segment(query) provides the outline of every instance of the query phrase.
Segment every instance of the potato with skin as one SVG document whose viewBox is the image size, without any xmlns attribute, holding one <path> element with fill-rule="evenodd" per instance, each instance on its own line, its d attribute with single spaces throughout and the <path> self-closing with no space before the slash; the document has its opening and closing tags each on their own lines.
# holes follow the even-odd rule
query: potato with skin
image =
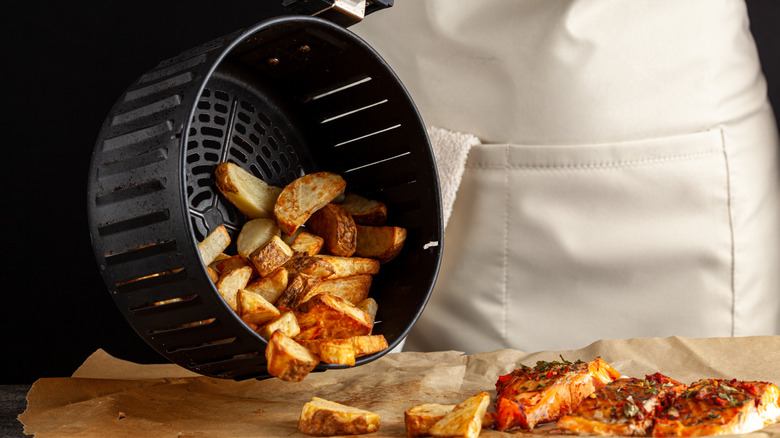
<svg viewBox="0 0 780 438">
<path fill-rule="evenodd" d="M 295 236 L 290 244 L 290 246 L 295 252 L 305 254 L 311 256 L 318 254 L 324 246 L 324 239 L 321 237 L 305 231 L 301 231 Z"/>
<path fill-rule="evenodd" d="M 407 437 L 409 438 L 430 436 L 429 431 L 432 426 L 455 408 L 455 404 L 424 403 L 410 408 L 404 412 L 404 420 Z"/>
<path fill-rule="evenodd" d="M 474 438 L 478 437 L 482 429 L 482 422 L 490 401 L 490 395 L 486 392 L 482 392 L 468 398 L 455 406 L 456 407 L 439 420 L 429 429 L 429 433 L 432 437 L 439 438 L 452 438 L 457 437 L 470 438 Z"/>
<path fill-rule="evenodd" d="M 236 296 L 238 312 L 239 317 L 248 324 L 255 327 L 265 323 L 279 316 L 280 312 L 275 306 L 266 300 L 259 294 L 243 289 L 239 289 Z"/>
<path fill-rule="evenodd" d="M 265 277 L 283 265 L 293 256 L 293 252 L 287 244 L 283 242 L 279 236 L 273 236 L 268 242 L 251 253 L 249 258 L 255 267 L 258 273 L 261 277 Z"/>
<path fill-rule="evenodd" d="M 283 188 L 276 201 L 273 210 L 279 228 L 286 234 L 292 236 L 298 228 L 308 220 L 312 214 L 344 193 L 346 182 L 340 175 L 329 172 L 315 172 L 298 178 Z"/>
<path fill-rule="evenodd" d="M 385 204 L 379 201 L 367 198 L 354 193 L 347 192 L 341 205 L 350 213 L 357 224 L 376 226 L 381 226 L 385 224 L 387 217 L 387 208 Z"/>
<path fill-rule="evenodd" d="M 223 162 L 217 165 L 215 172 L 215 182 L 218 189 L 235 207 L 249 219 L 261 217 L 272 217 L 275 205 L 282 189 L 268 184 L 261 179 L 253 175 L 235 163 Z"/>
<path fill-rule="evenodd" d="M 330 255 L 319 254 L 314 257 L 320 258 L 328 262 L 334 269 L 334 273 L 328 278 L 334 278 L 343 277 L 360 274 L 369 274 L 374 275 L 380 272 L 380 262 L 375 259 L 359 257 L 345 257 Z"/>
<path fill-rule="evenodd" d="M 312 294 L 324 293 L 340 297 L 354 305 L 356 305 L 368 297 L 373 278 L 370 274 L 358 274 L 350 276 L 329 279 L 327 278 L 322 281 L 312 290 Z"/>
<path fill-rule="evenodd" d="M 281 232 L 273 218 L 257 218 L 248 221 L 242 226 L 236 239 L 236 248 L 239 255 L 247 257 L 258 248 L 266 244 L 272 237 L 277 236 L 281 237 Z"/>
<path fill-rule="evenodd" d="M 379 429 L 381 421 L 379 414 L 330 401 L 314 396 L 311 401 L 304 404 L 299 418 L 298 429 L 302 433 L 314 436 L 352 435 L 372 433 Z"/>
<path fill-rule="evenodd" d="M 322 362 L 332 364 L 354 366 L 356 357 L 356 351 L 353 343 L 351 339 L 329 339 L 319 338 L 321 339 L 298 340 L 299 344 L 310 350 L 319 357 Z"/>
<path fill-rule="evenodd" d="M 401 252 L 408 232 L 404 228 L 391 226 L 377 227 L 358 225 L 356 227 L 357 233 L 356 248 L 355 255 L 361 257 L 365 257 L 378 259 L 382 263 L 387 263 L 396 257 Z"/>
<path fill-rule="evenodd" d="M 258 278 L 250 282 L 245 288 L 247 290 L 256 293 L 260 295 L 272 304 L 276 303 L 278 299 L 284 292 L 287 289 L 289 277 L 288 271 L 283 267 L 279 267 L 266 276 Z"/>
<path fill-rule="evenodd" d="M 233 311 L 238 311 L 237 296 L 238 290 L 243 289 L 248 283 L 254 270 L 249 266 L 242 266 L 221 274 L 216 284 L 216 288 L 223 298 Z"/>
<path fill-rule="evenodd" d="M 267 369 L 269 374 L 282 380 L 293 382 L 297 382 L 301 381 L 316 367 L 319 362 L 319 358 L 309 350 L 299 344 L 293 339 L 286 335 L 280 330 L 275 330 L 271 336 L 266 347 L 265 355 L 267 362 Z"/>
<path fill-rule="evenodd" d="M 373 322 L 368 314 L 341 298 L 326 294 L 318 294 L 299 305 L 295 312 L 303 332 L 309 326 L 320 325 L 324 326 L 319 336 L 325 338 L 348 338 L 354 336 L 366 335 L 370 333 L 373 327 Z"/>
<path fill-rule="evenodd" d="M 360 357 L 365 355 L 372 354 L 382 351 L 390 347 L 386 339 L 383 335 L 364 335 L 362 336 L 356 336 L 349 338 L 353 345 L 356 357 Z"/>
<path fill-rule="evenodd" d="M 197 245 L 203 262 L 207 266 L 211 264 L 216 258 L 220 256 L 225 249 L 231 244 L 231 238 L 223 224 L 217 227 Z"/>
<path fill-rule="evenodd" d="M 306 223 L 306 227 L 314 233 L 324 239 L 324 248 L 332 255 L 348 257 L 355 253 L 357 246 L 357 232 L 356 225 L 350 214 L 341 206 L 334 203 L 330 203 L 313 213 Z"/>
<path fill-rule="evenodd" d="M 300 332 L 300 328 L 297 322 L 295 315 L 290 311 L 286 311 L 276 318 L 257 328 L 256 330 L 264 339 L 269 340 L 275 331 L 279 330 L 288 337 L 293 338 L 297 336 Z"/>
<path fill-rule="evenodd" d="M 304 300 L 310 290 L 314 288 L 322 281 L 320 277 L 300 273 L 292 276 L 287 288 L 279 298 L 276 303 L 276 306 L 291 309 L 296 309 Z"/>
</svg>

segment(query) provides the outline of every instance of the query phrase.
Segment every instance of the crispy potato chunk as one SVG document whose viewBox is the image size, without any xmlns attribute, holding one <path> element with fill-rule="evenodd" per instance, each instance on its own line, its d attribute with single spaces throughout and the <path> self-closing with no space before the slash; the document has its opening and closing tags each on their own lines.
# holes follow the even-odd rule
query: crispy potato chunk
<svg viewBox="0 0 780 438">
<path fill-rule="evenodd" d="M 387 217 L 387 209 L 385 204 L 379 201 L 367 198 L 348 191 L 345 196 L 344 200 L 341 205 L 349 212 L 357 224 L 376 226 L 381 226 L 385 224 Z"/>
<path fill-rule="evenodd" d="M 378 273 L 380 269 L 380 262 L 375 259 L 359 257 L 345 257 L 330 255 L 319 254 L 313 257 L 320 258 L 330 263 L 334 267 L 334 272 L 328 279 L 343 277 L 360 274 L 369 274 L 374 275 Z"/>
<path fill-rule="evenodd" d="M 402 249 L 407 235 L 406 228 L 388 226 L 382 227 L 376 227 L 357 225 L 357 238 L 355 255 L 365 257 L 378 259 L 382 263 L 386 263 L 393 259 L 399 254 Z"/>
<path fill-rule="evenodd" d="M 296 253 L 291 259 L 286 262 L 284 266 L 292 276 L 293 275 L 300 273 L 317 277 L 327 277 L 333 274 L 335 270 L 331 264 L 326 260 L 320 258 L 307 255 L 303 253 Z"/>
<path fill-rule="evenodd" d="M 296 310 L 296 315 L 302 331 L 311 326 L 320 324 L 324 327 L 318 336 L 325 338 L 348 338 L 353 336 L 366 335 L 370 333 L 373 327 L 373 322 L 368 314 L 340 297 L 324 294 L 319 294 L 300 304 Z"/>
<path fill-rule="evenodd" d="M 291 309 L 295 309 L 308 298 L 309 291 L 315 288 L 322 280 L 318 277 L 306 274 L 300 273 L 292 276 L 287 288 L 277 301 L 276 306 Z"/>
<path fill-rule="evenodd" d="M 281 237 L 281 232 L 273 218 L 257 218 L 248 221 L 243 225 L 236 239 L 236 248 L 239 255 L 247 257 L 258 248 L 266 244 L 272 237 L 277 236 Z"/>
<path fill-rule="evenodd" d="M 269 217 L 273 215 L 275 203 L 283 189 L 269 185 L 234 163 L 223 162 L 217 165 L 215 172 L 215 183 L 220 192 L 242 213 L 248 218 Z"/>
<path fill-rule="evenodd" d="M 365 335 L 363 336 L 356 336 L 349 338 L 353 345 L 356 357 L 360 357 L 365 355 L 372 354 L 388 349 L 389 345 L 386 339 L 383 335 Z"/>
<path fill-rule="evenodd" d="M 288 271 L 283 267 L 279 267 L 266 276 L 258 278 L 250 282 L 245 288 L 247 290 L 259 294 L 268 301 L 273 304 L 275 304 L 280 296 L 284 293 L 288 285 L 289 275 Z"/>
<path fill-rule="evenodd" d="M 324 246 L 324 239 L 321 237 L 305 231 L 302 231 L 296 235 L 290 244 L 291 247 L 295 252 L 305 254 L 311 256 L 318 254 Z"/>
<path fill-rule="evenodd" d="M 302 381 L 319 363 L 319 358 L 310 351 L 299 344 L 280 330 L 275 330 L 268 341 L 265 353 L 267 364 L 267 371 L 273 376 L 285 381 L 296 382 Z"/>
<path fill-rule="evenodd" d="M 375 321 L 378 310 L 378 304 L 375 299 L 369 297 L 357 303 L 356 306 L 367 313 L 371 318 L 372 322 Z"/>
<path fill-rule="evenodd" d="M 236 298 L 239 317 L 249 325 L 257 326 L 265 323 L 279 316 L 280 312 L 276 307 L 260 295 L 245 289 L 239 289 Z"/>
<path fill-rule="evenodd" d="M 298 425 L 298 430 L 303 433 L 314 436 L 325 436 L 365 434 L 377 431 L 380 426 L 380 414 L 337 403 L 316 397 L 303 406 Z"/>
<path fill-rule="evenodd" d="M 340 297 L 352 304 L 356 305 L 360 302 L 368 297 L 373 278 L 370 274 L 358 274 L 350 276 L 333 278 L 334 279 L 325 279 L 314 288 L 313 293 L 324 293 Z"/>
<path fill-rule="evenodd" d="M 430 435 L 437 438 L 448 438 L 455 437 L 474 438 L 478 437 L 482 428 L 482 421 L 488 407 L 491 398 L 487 392 L 482 392 L 472 396 L 458 404 L 448 413 L 434 424 L 429 430 Z"/>
<path fill-rule="evenodd" d="M 291 311 L 286 311 L 276 318 L 261 326 L 256 330 L 264 339 L 269 340 L 275 331 L 279 330 L 287 336 L 294 339 L 300 332 L 300 328 L 297 322 L 297 319 Z"/>
<path fill-rule="evenodd" d="M 310 340 L 298 340 L 299 344 L 310 350 L 319 357 L 322 362 L 332 364 L 355 366 L 356 352 L 352 339 L 312 339 Z"/>
<path fill-rule="evenodd" d="M 224 225 L 221 225 L 216 228 L 198 244 L 198 249 L 204 264 L 208 266 L 230 245 L 231 239 Z"/>
<path fill-rule="evenodd" d="M 253 270 L 250 266 L 242 266 L 221 274 L 216 284 L 217 289 L 226 302 L 234 311 L 238 311 L 237 298 L 238 290 L 245 288 L 252 276 Z"/>
<path fill-rule="evenodd" d="M 278 268 L 282 266 L 293 256 L 293 252 L 287 244 L 283 242 L 279 236 L 273 236 L 268 242 L 251 253 L 249 259 L 254 265 L 259 275 L 263 277 L 268 275 Z"/>
<path fill-rule="evenodd" d="M 356 252 L 357 238 L 357 231 L 355 223 L 350 214 L 340 205 L 334 203 L 330 203 L 313 213 L 306 223 L 306 227 L 314 233 L 324 239 L 324 247 L 330 254 L 347 257 L 351 256 Z"/>
<path fill-rule="evenodd" d="M 346 182 L 340 175 L 328 172 L 316 172 L 298 178 L 286 186 L 279 195 L 273 209 L 279 228 L 288 235 L 293 235 L 296 230 L 308 220 L 313 213 L 344 193 Z"/>
<path fill-rule="evenodd" d="M 432 426 L 455 408 L 455 404 L 424 403 L 413 407 L 404 412 L 404 420 L 407 437 L 411 438 L 416 437 L 425 437 L 430 436 L 429 431 Z"/>
</svg>

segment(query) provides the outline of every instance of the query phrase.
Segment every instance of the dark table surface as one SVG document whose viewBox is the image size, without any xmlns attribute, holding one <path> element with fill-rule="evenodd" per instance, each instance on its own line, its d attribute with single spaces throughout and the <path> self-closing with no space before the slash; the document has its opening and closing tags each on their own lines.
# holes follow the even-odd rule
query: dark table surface
<svg viewBox="0 0 780 438">
<path fill-rule="evenodd" d="M 0 385 L 0 437 L 23 437 L 28 436 L 23 433 L 23 426 L 19 421 L 17 417 L 26 410 L 26 397 L 32 385 L 24 384 L 20 385 Z"/>
</svg>

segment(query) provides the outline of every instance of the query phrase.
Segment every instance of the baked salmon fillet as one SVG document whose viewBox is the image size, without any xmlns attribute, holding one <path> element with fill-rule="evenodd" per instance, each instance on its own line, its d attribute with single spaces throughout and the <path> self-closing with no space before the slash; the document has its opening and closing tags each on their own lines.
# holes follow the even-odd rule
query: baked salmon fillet
<svg viewBox="0 0 780 438">
<path fill-rule="evenodd" d="M 718 379 L 702 379 L 690 384 L 687 390 L 677 397 L 669 408 L 657 417 L 652 435 L 656 437 L 684 437 L 746 433 L 758 430 L 780 419 L 779 391 L 777 385 L 767 382 Z"/>
<path fill-rule="evenodd" d="M 514 429 L 532 429 L 538 424 L 557 421 L 561 416 L 567 414 L 594 391 L 619 377 L 620 373 L 599 357 L 590 362 L 556 362 L 539 361 L 533 368 L 523 365 L 509 374 L 500 376 L 496 384 L 497 395 L 493 417 L 494 428 L 500 431 L 508 431 Z"/>
<path fill-rule="evenodd" d="M 675 397 L 687 390 L 687 385 L 672 379 L 659 373 L 655 373 L 642 379 L 633 377 L 619 378 L 602 387 L 583 400 L 570 414 L 562 416 L 557 423 L 558 428 L 565 432 L 581 435 L 620 436 L 648 436 L 652 430 L 655 416 L 670 406 Z"/>
</svg>

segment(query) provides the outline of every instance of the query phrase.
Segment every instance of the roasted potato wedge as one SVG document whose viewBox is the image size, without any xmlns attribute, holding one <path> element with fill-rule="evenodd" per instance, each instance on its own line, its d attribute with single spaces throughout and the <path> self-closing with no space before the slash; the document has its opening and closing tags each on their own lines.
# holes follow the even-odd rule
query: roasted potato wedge
<svg viewBox="0 0 780 438">
<path fill-rule="evenodd" d="M 278 268 L 282 266 L 293 256 L 293 252 L 287 244 L 278 236 L 273 236 L 269 241 L 262 246 L 258 248 L 250 254 L 249 259 L 253 264 L 261 277 L 265 277 Z"/>
<path fill-rule="evenodd" d="M 378 304 L 375 299 L 369 297 L 357 303 L 356 306 L 360 309 L 366 312 L 371 318 L 372 322 L 375 321 L 378 310 Z"/>
<path fill-rule="evenodd" d="M 330 279 L 325 279 L 314 288 L 313 293 L 324 293 L 340 297 L 352 304 L 356 305 L 368 297 L 371 285 L 373 280 L 373 276 L 369 274 L 357 274 L 344 277 L 338 277 Z"/>
<path fill-rule="evenodd" d="M 344 193 L 346 182 L 340 175 L 328 172 L 316 172 L 299 177 L 283 188 L 276 201 L 273 211 L 280 229 L 288 235 L 293 235 L 296 230 L 308 220 L 313 213 Z"/>
<path fill-rule="evenodd" d="M 277 317 L 256 329 L 256 330 L 264 339 L 269 340 L 276 330 L 280 331 L 290 338 L 296 337 L 300 332 L 300 328 L 297 322 L 297 319 L 291 311 L 287 311 L 282 313 Z"/>
<path fill-rule="evenodd" d="M 355 366 L 356 352 L 352 339 L 320 339 L 302 340 L 298 340 L 299 344 L 310 350 L 319 357 L 322 362 L 331 364 Z"/>
<path fill-rule="evenodd" d="M 343 277 L 360 274 L 367 274 L 374 275 L 380 272 L 380 262 L 375 259 L 359 257 L 345 257 L 330 255 L 319 254 L 315 256 L 329 262 L 334 269 L 334 273 L 329 278 Z"/>
<path fill-rule="evenodd" d="M 380 426 L 380 415 L 373 412 L 352 407 L 319 398 L 314 396 L 311 401 L 304 404 L 299 418 L 298 429 L 302 433 L 314 436 L 352 435 L 372 433 L 378 430 Z"/>
<path fill-rule="evenodd" d="M 302 381 L 319 363 L 319 358 L 310 351 L 285 334 L 280 330 L 275 330 L 271 336 L 266 347 L 265 355 L 267 362 L 267 369 L 269 374 L 282 380 L 294 382 Z"/>
<path fill-rule="evenodd" d="M 357 231 L 355 223 L 350 214 L 339 204 L 329 203 L 313 213 L 306 223 L 306 228 L 324 239 L 324 247 L 329 254 L 340 256 L 348 257 L 353 255 L 356 251 L 357 239 Z"/>
<path fill-rule="evenodd" d="M 238 312 L 237 295 L 238 291 L 245 288 L 249 281 L 253 273 L 252 267 L 248 266 L 241 266 L 221 274 L 216 284 L 217 289 L 226 302 L 234 311 Z"/>
<path fill-rule="evenodd" d="M 416 437 L 425 437 L 430 436 L 429 431 L 432 426 L 455 408 L 455 404 L 424 403 L 413 407 L 404 412 L 404 420 L 407 437 L 411 438 Z"/>
<path fill-rule="evenodd" d="M 268 184 L 261 179 L 253 175 L 235 163 L 223 162 L 217 165 L 215 172 L 215 183 L 220 192 L 243 214 L 250 219 L 273 216 L 274 208 L 282 189 Z"/>
<path fill-rule="evenodd" d="M 478 437 L 482 428 L 482 422 L 490 401 L 490 395 L 486 392 L 481 392 L 457 404 L 452 410 L 439 420 L 429 429 L 429 433 L 432 437 L 439 438 L 448 438 L 455 437 L 474 438 Z"/>
<path fill-rule="evenodd" d="M 276 303 L 276 306 L 291 309 L 295 309 L 309 297 L 308 293 L 318 285 L 322 281 L 320 277 L 300 273 L 292 276 L 287 288 L 279 298 Z"/>
<path fill-rule="evenodd" d="M 296 252 L 292 258 L 286 262 L 284 266 L 292 276 L 293 275 L 300 273 L 322 278 L 332 275 L 335 271 L 334 267 L 326 260 L 301 253 Z"/>
<path fill-rule="evenodd" d="M 382 351 L 390 347 L 386 339 L 383 335 L 365 335 L 363 336 L 356 336 L 349 338 L 353 345 L 356 357 L 360 357 L 365 355 L 372 354 Z"/>
<path fill-rule="evenodd" d="M 284 292 L 288 286 L 289 274 L 284 267 L 279 267 L 264 277 L 257 278 L 249 283 L 245 288 L 247 290 L 256 293 L 260 295 L 272 304 L 276 303 L 278 299 Z"/>
<path fill-rule="evenodd" d="M 301 231 L 300 233 L 297 233 L 290 244 L 293 251 L 311 256 L 318 254 L 324 246 L 324 239 L 321 237 L 305 231 Z"/>
<path fill-rule="evenodd" d="M 256 327 L 280 316 L 280 311 L 274 305 L 258 294 L 244 289 L 239 289 L 236 294 L 237 310 L 239 317 L 248 324 Z"/>
<path fill-rule="evenodd" d="M 367 198 L 351 192 L 347 192 L 341 205 L 349 212 L 357 224 L 376 226 L 381 226 L 385 224 L 387 217 L 387 208 L 385 204 L 379 201 Z"/>
<path fill-rule="evenodd" d="M 393 259 L 399 254 L 402 249 L 407 235 L 406 228 L 388 226 L 378 227 L 357 225 L 357 235 L 355 255 L 361 257 L 373 258 L 377 259 L 382 263 L 386 263 Z"/>
<path fill-rule="evenodd" d="M 222 254 L 225 249 L 231 244 L 231 238 L 224 225 L 220 225 L 210 232 L 197 246 L 203 263 L 207 266 L 211 264 L 216 258 Z"/>
<path fill-rule="evenodd" d="M 318 294 L 299 305 L 295 311 L 302 331 L 309 327 L 320 324 L 324 327 L 318 336 L 325 338 L 348 338 L 354 336 L 366 335 L 370 333 L 373 327 L 373 322 L 368 314 L 340 297 L 324 294 Z"/>
<path fill-rule="evenodd" d="M 258 248 L 266 244 L 272 237 L 277 236 L 281 237 L 281 233 L 274 219 L 262 217 L 249 220 L 242 227 L 236 239 L 236 245 L 237 253 L 243 257 L 247 257 Z"/>
</svg>

